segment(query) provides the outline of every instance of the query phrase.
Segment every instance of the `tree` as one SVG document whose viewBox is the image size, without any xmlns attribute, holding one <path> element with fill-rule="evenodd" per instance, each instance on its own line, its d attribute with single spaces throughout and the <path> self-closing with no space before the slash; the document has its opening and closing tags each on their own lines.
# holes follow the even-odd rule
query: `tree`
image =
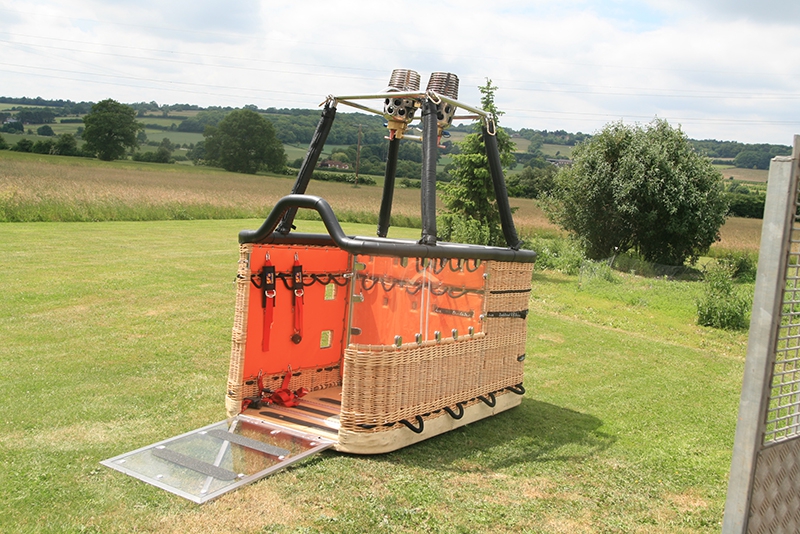
<svg viewBox="0 0 800 534">
<path fill-rule="evenodd" d="M 34 144 L 30 139 L 20 139 L 16 144 L 11 147 L 11 151 L 26 152 L 32 152 Z"/>
<path fill-rule="evenodd" d="M 122 104 L 111 99 L 106 99 L 92 106 L 91 112 L 84 117 L 85 129 L 81 135 L 85 142 L 84 148 L 88 153 L 95 154 L 100 160 L 109 161 L 121 158 L 125 155 L 126 149 L 133 149 L 138 147 L 137 133 L 144 128 L 140 123 L 136 122 L 136 112 L 132 107 Z"/>
<path fill-rule="evenodd" d="M 39 154 L 54 154 L 54 144 L 55 146 L 54 140 L 48 139 L 46 140 L 37 140 L 31 148 L 31 152 Z"/>
<path fill-rule="evenodd" d="M 51 126 L 47 125 L 43 125 L 37 129 L 37 135 L 42 136 L 53 136 L 56 134 L 55 133 Z"/>
<path fill-rule="evenodd" d="M 506 181 L 509 195 L 518 197 L 538 199 L 550 193 L 555 185 L 555 177 L 557 173 L 557 169 L 555 165 L 544 162 L 544 165 L 531 166 L 527 166 L 523 168 L 522 172 L 508 177 Z"/>
<path fill-rule="evenodd" d="M 67 156 L 75 156 L 79 154 L 79 150 L 74 135 L 67 133 L 65 133 L 58 136 L 54 146 L 54 152 L 57 154 Z"/>
<path fill-rule="evenodd" d="M 187 151 L 187 158 L 193 162 L 196 165 L 204 164 L 205 156 L 205 141 L 199 141 Z"/>
<path fill-rule="evenodd" d="M 229 113 L 216 127 L 207 126 L 204 133 L 205 141 L 205 158 L 208 164 L 220 166 L 228 171 L 254 174 L 263 167 L 277 173 L 285 167 L 286 157 L 282 143 L 277 139 L 274 128 L 270 122 L 251 109 L 240 109 Z"/>
<path fill-rule="evenodd" d="M 9 149 L 9 145 L 8 144 L 2 136 L 1 134 L 0 136 L 0 150 L 4 150 Z"/>
<path fill-rule="evenodd" d="M 680 266 L 688 259 L 692 261 L 718 238 L 719 229 L 724 222 L 727 206 L 722 194 L 722 176 L 712 166 L 709 160 L 696 153 L 683 132 L 670 126 L 666 121 L 657 119 L 645 126 L 627 126 L 620 122 L 610 123 L 597 135 L 575 149 L 572 166 L 559 171 L 549 211 L 552 220 L 576 237 L 589 258 L 600 259 L 632 249 L 640 253 L 646 261 Z"/>
<path fill-rule="evenodd" d="M 0 131 L 14 134 L 18 133 L 20 134 L 24 132 L 24 127 L 23 123 L 18 121 L 6 123 L 0 127 Z"/>
<path fill-rule="evenodd" d="M 196 116 L 185 119 L 177 126 L 177 131 L 188 132 L 203 133 L 206 126 L 217 126 L 224 117 L 225 116 L 225 112 L 217 110 L 211 110 L 207 111 L 201 111 Z"/>
<path fill-rule="evenodd" d="M 437 232 L 443 240 L 488 245 L 505 246 L 505 241 L 501 226 L 483 138 L 480 132 L 481 124 L 476 124 L 474 133 L 467 135 L 460 144 L 460 154 L 453 156 L 453 167 L 449 172 L 452 178 L 450 182 L 442 186 L 441 195 L 446 212 L 439 217 L 437 224 Z M 513 154 L 514 148 L 510 135 L 496 124 L 501 113 L 494 104 L 494 93 L 496 88 L 488 78 L 486 85 L 480 87 L 482 109 L 488 112 L 494 121 L 502 166 L 508 166 L 515 162 Z"/>
<path fill-rule="evenodd" d="M 772 156 L 768 151 L 745 150 L 737 154 L 734 160 L 734 165 L 739 168 L 768 169 Z"/>
</svg>

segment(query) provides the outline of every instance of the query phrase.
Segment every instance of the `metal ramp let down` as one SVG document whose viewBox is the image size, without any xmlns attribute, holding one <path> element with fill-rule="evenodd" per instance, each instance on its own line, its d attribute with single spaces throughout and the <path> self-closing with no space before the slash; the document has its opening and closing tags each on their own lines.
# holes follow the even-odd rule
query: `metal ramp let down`
<svg viewBox="0 0 800 534">
<path fill-rule="evenodd" d="M 258 480 L 334 445 L 332 440 L 246 416 L 240 415 L 229 420 L 219 422 L 155 444 L 102 461 L 101 464 L 198 503 L 204 503 L 232 490 Z"/>
</svg>

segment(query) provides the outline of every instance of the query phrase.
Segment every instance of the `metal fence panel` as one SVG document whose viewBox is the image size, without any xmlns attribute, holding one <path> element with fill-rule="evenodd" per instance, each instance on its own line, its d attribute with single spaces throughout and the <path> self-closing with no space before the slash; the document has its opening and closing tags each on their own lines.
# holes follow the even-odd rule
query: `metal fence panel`
<svg viewBox="0 0 800 534">
<path fill-rule="evenodd" d="M 770 168 L 753 307 L 744 376 L 723 527 L 723 534 L 753 534 L 800 532 L 800 472 L 800 364 L 800 222 L 796 215 L 798 207 L 798 157 L 800 153 L 800 136 L 795 136 L 793 156 L 773 159 Z"/>
</svg>

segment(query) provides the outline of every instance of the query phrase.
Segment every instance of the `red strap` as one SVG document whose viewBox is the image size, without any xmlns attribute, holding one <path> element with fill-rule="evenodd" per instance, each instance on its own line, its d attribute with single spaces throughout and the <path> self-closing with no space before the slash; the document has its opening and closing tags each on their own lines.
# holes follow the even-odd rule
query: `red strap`
<svg viewBox="0 0 800 534">
<path fill-rule="evenodd" d="M 299 404 L 299 398 L 307 394 L 308 390 L 302 387 L 293 393 L 289 388 L 290 383 L 292 376 L 292 370 L 290 365 L 289 365 L 280 390 L 275 391 L 269 398 L 269 401 L 276 404 L 289 407 L 296 406 Z"/>
<path fill-rule="evenodd" d="M 271 262 L 268 253 L 266 259 L 262 272 L 262 288 L 265 297 L 261 300 L 264 304 L 264 310 L 262 340 L 262 351 L 269 351 L 269 343 L 273 320 L 274 308 L 276 303 L 275 298 L 276 294 L 275 285 L 275 269 Z"/>
<path fill-rule="evenodd" d="M 293 277 L 293 295 L 294 317 L 294 332 L 291 339 L 295 344 L 299 344 L 302 340 L 303 330 L 303 306 L 304 302 L 303 276 L 302 267 L 299 262 L 297 254 L 296 253 L 292 271 Z"/>
</svg>

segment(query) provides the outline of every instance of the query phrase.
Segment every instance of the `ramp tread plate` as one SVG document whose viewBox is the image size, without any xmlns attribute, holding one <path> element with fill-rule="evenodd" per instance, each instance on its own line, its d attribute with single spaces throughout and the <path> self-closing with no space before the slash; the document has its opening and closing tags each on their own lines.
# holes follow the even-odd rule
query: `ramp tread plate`
<svg viewBox="0 0 800 534">
<path fill-rule="evenodd" d="M 156 448 L 152 450 L 152 454 L 159 458 L 187 468 L 199 473 L 221 480 L 228 481 L 237 479 L 237 474 L 229 470 L 218 467 L 211 464 L 166 448 Z"/>
<path fill-rule="evenodd" d="M 219 439 L 233 443 L 249 449 L 256 450 L 275 457 L 281 458 L 290 455 L 290 451 L 285 449 L 270 445 L 257 440 L 246 437 L 219 429 L 215 429 L 208 432 L 208 434 Z"/>
</svg>

